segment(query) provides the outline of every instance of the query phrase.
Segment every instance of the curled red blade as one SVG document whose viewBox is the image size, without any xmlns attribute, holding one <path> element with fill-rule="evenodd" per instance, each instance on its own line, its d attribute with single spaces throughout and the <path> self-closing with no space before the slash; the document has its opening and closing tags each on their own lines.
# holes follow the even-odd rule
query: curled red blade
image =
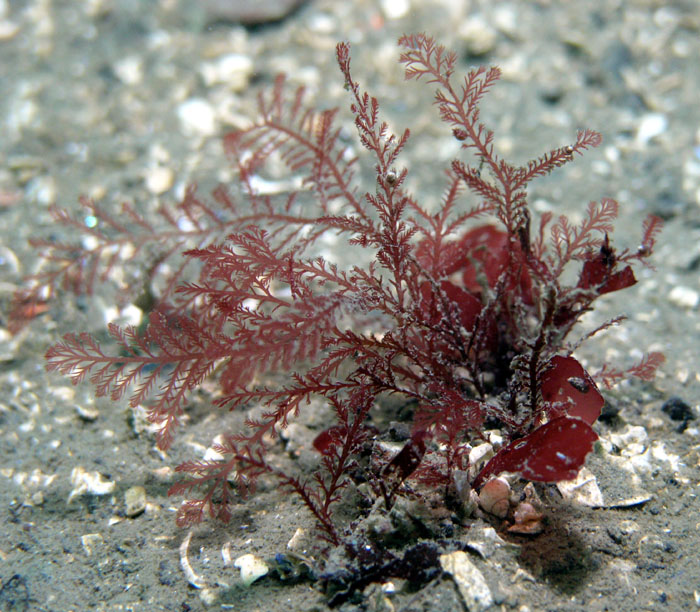
<svg viewBox="0 0 700 612">
<path fill-rule="evenodd" d="M 538 428 L 526 436 L 512 442 L 500 450 L 483 468 L 473 483 L 473 487 L 478 488 L 488 477 L 504 472 L 516 472 L 531 481 L 553 482 L 574 479 L 598 437 L 589 424 L 578 417 L 563 416 L 553 420 Z"/>
<path fill-rule="evenodd" d="M 551 403 L 563 403 L 566 412 L 569 416 L 581 418 L 589 424 L 593 424 L 600 415 L 604 403 L 604 399 L 598 390 L 593 380 L 580 363 L 572 357 L 556 356 L 551 359 L 548 369 L 542 374 L 540 382 L 541 393 L 544 400 Z"/>
</svg>

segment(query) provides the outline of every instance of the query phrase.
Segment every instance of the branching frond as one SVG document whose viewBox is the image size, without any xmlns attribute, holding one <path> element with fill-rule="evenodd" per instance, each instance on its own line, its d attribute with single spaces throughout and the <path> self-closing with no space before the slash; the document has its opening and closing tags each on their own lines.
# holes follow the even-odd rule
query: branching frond
<svg viewBox="0 0 700 612">
<path fill-rule="evenodd" d="M 318 112 L 304 104 L 304 88 L 300 87 L 289 97 L 285 78 L 282 74 L 276 78 L 272 91 L 267 95 L 261 94 L 259 98 L 260 120 L 249 128 L 227 135 L 224 141 L 225 148 L 236 168 L 253 204 L 257 205 L 262 199 L 254 185 L 253 179 L 272 155 L 277 155 L 292 173 L 301 173 L 304 184 L 313 190 L 320 215 L 330 215 L 333 202 L 339 202 L 347 206 L 357 215 L 364 219 L 365 212 L 357 198 L 352 184 L 356 159 L 350 155 L 347 148 L 340 140 L 340 130 L 334 124 L 336 109 Z"/>
<path fill-rule="evenodd" d="M 565 216 L 560 216 L 551 231 L 551 237 L 555 258 L 550 264 L 553 271 L 553 277 L 556 278 L 560 275 L 567 263 L 574 259 L 579 259 L 602 245 L 604 236 L 614 230 L 612 222 L 618 217 L 618 205 L 616 201 L 609 198 L 603 198 L 600 203 L 590 202 L 584 219 L 578 227 L 573 227 Z"/>
<path fill-rule="evenodd" d="M 575 477 L 597 437 L 592 427 L 605 403 L 594 381 L 572 354 L 580 343 L 624 318 L 612 318 L 573 344 L 566 337 L 600 296 L 635 285 L 633 266 L 648 263 L 662 223 L 654 216 L 644 221 L 639 249 L 616 251 L 610 240 L 619 205 L 609 198 L 590 203 L 580 224 L 545 212 L 538 220 L 528 201 L 528 184 L 601 143 L 599 133 L 582 129 L 572 145 L 557 148 L 519 167 L 495 154 L 492 131 L 480 121 L 479 105 L 501 74 L 497 68 L 478 68 L 457 79 L 458 57 L 424 34 L 401 37 L 406 78 L 435 84 L 438 113 L 462 146 L 460 156 L 446 164 L 444 194 L 435 210 L 406 190 L 409 169 L 399 165 L 411 133 L 406 129 L 393 133 L 382 116 L 379 100 L 364 90 L 351 72 L 349 44 L 339 43 L 336 56 L 349 96 L 357 137 L 376 175 L 365 193 L 354 186 L 358 161 L 337 125 L 337 109 L 317 111 L 306 103 L 304 88 L 290 89 L 283 76 L 259 100 L 260 117 L 249 127 L 225 137 L 225 149 L 239 177 L 244 196 L 240 203 L 218 188 L 210 204 L 198 199 L 192 187 L 176 207 L 162 206 L 151 219 L 127 204 L 116 216 L 85 200 L 86 218 L 53 209 L 58 223 L 80 233 L 82 242 L 41 242 L 44 264 L 25 293 L 15 296 L 13 321 L 23 323 L 49 305 L 60 289 L 88 295 L 121 277 L 124 293 L 157 279 L 163 287 L 144 329 L 109 325 L 111 343 L 99 342 L 90 334 L 70 333 L 46 352 L 47 368 L 67 375 L 75 385 L 89 379 L 98 395 L 146 406 L 160 449 L 168 448 L 193 391 L 207 379 L 216 379 L 215 407 L 246 410 L 245 428 L 218 436 L 213 449 L 221 458 L 187 461 L 177 468 L 187 478 L 169 490 L 187 496 L 176 517 L 179 525 L 195 524 L 206 515 L 228 521 L 234 497 L 248 494 L 263 475 L 299 497 L 317 521 L 323 539 L 335 546 L 346 543 L 335 510 L 348 489 L 362 481 L 365 496 L 383 499 L 388 509 L 399 495 L 423 495 L 412 487 L 443 487 L 445 497 L 453 496 L 458 474 L 476 487 L 503 470 L 547 483 Z M 310 475 L 283 468 L 271 453 L 293 421 L 315 404 L 332 417 L 313 441 L 317 469 Z M 652 352 L 626 372 L 605 365 L 596 376 L 606 387 L 632 375 L 649 381 L 664 357 Z M 469 463 L 473 443 L 487 441 L 486 427 L 500 426 L 504 444 L 477 474 Z M 397 452 L 386 446 L 385 423 L 405 419 L 404 445 Z M 283 187 L 291 193 L 274 197 L 261 188 L 271 167 L 287 173 Z M 340 241 L 330 257 L 328 245 Z"/>
<path fill-rule="evenodd" d="M 601 135 L 594 131 L 586 129 L 578 132 L 577 139 L 573 145 L 569 145 L 555 149 L 535 160 L 531 161 L 524 167 L 519 170 L 519 175 L 514 185 L 514 189 L 519 189 L 538 176 L 544 176 L 550 173 L 555 169 L 573 161 L 575 154 L 580 154 L 587 149 L 599 146 L 602 141 Z"/>
<path fill-rule="evenodd" d="M 643 356 L 640 362 L 624 370 L 612 367 L 607 364 L 592 376 L 607 388 L 609 389 L 631 376 L 647 381 L 653 380 L 659 367 L 665 362 L 665 356 L 659 352 L 651 352 Z"/>
</svg>

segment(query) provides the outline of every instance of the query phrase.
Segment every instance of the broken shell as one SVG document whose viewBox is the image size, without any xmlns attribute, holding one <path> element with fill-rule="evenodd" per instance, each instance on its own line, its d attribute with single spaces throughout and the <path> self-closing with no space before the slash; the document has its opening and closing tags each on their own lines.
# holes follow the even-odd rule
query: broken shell
<svg viewBox="0 0 700 612">
<path fill-rule="evenodd" d="M 541 520 L 543 515 L 536 510 L 531 504 L 526 502 L 521 502 L 517 507 L 514 512 L 514 517 L 516 522 L 525 522 L 535 520 Z"/>
<path fill-rule="evenodd" d="M 264 560 L 252 554 L 244 554 L 236 559 L 234 562 L 234 566 L 240 569 L 241 581 L 246 587 L 265 575 L 271 570 Z"/>
<path fill-rule="evenodd" d="M 116 486 L 116 482 L 107 480 L 103 475 L 98 472 L 87 472 L 83 467 L 79 466 L 73 469 L 71 473 L 71 483 L 74 487 L 70 492 L 67 503 L 71 503 L 74 498 L 86 493 L 99 496 L 109 494 L 113 492 Z"/>
<path fill-rule="evenodd" d="M 127 517 L 133 518 L 144 512 L 147 504 L 146 491 L 143 486 L 135 486 L 129 488 L 124 494 L 125 513 Z"/>
<path fill-rule="evenodd" d="M 191 529 L 181 543 L 179 548 L 180 558 L 180 565 L 190 585 L 198 589 L 206 588 L 207 584 L 206 580 L 195 572 L 190 563 L 188 557 L 188 549 L 193 533 Z"/>
<path fill-rule="evenodd" d="M 542 507 L 542 502 L 532 482 L 528 482 L 524 487 L 523 492 L 524 498 L 520 499 L 529 503 L 535 507 Z"/>
<path fill-rule="evenodd" d="M 500 518 L 506 518 L 510 505 L 510 485 L 505 479 L 498 477 L 490 480 L 483 486 L 479 494 L 479 504 L 483 510 Z"/>
<path fill-rule="evenodd" d="M 540 533 L 543 531 L 542 519 L 543 515 L 535 509 L 533 505 L 527 502 L 521 502 L 514 511 L 514 515 L 515 523 L 506 530 L 511 533 L 528 534 L 532 535 Z"/>
<path fill-rule="evenodd" d="M 297 528 L 294 534 L 287 544 L 287 549 L 293 551 L 305 553 L 310 544 L 307 532 L 304 528 Z"/>
</svg>

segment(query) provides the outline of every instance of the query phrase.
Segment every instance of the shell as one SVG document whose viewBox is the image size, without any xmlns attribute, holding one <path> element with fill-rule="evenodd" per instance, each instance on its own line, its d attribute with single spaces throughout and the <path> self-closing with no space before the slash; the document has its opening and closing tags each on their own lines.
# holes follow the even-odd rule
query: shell
<svg viewBox="0 0 700 612">
<path fill-rule="evenodd" d="M 510 485 L 505 479 L 498 477 L 490 480 L 482 487 L 479 493 L 479 505 L 484 511 L 500 518 L 506 518 L 510 507 Z"/>
<path fill-rule="evenodd" d="M 527 502 L 521 502 L 516 508 L 514 512 L 514 524 L 507 529 L 507 532 L 514 533 L 534 535 L 542 532 L 544 528 L 542 522 L 543 514 L 537 511 L 533 505 Z"/>
</svg>

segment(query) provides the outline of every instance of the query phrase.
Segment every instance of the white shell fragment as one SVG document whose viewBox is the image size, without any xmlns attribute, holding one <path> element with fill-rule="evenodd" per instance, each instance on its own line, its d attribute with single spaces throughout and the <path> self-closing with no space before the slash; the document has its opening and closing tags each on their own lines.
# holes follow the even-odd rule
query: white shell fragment
<svg viewBox="0 0 700 612">
<path fill-rule="evenodd" d="M 498 477 L 490 480 L 484 485 L 479 493 L 479 504 L 483 510 L 500 518 L 506 518 L 510 505 L 510 485 L 505 479 Z"/>
<path fill-rule="evenodd" d="M 190 530 L 182 542 L 179 549 L 180 555 L 180 565 L 190 585 L 198 589 L 204 588 L 209 585 L 206 580 L 195 572 L 190 563 L 188 557 L 188 550 L 193 532 Z"/>
<path fill-rule="evenodd" d="M 680 285 L 673 288 L 668 295 L 669 301 L 676 306 L 686 309 L 693 309 L 697 307 L 700 302 L 700 293 L 694 289 Z"/>
<path fill-rule="evenodd" d="M 186 134 L 194 136 L 210 136 L 214 134 L 217 128 L 215 111 L 209 102 L 201 98 L 191 98 L 181 103 L 177 109 L 177 115 L 183 130 Z"/>
<path fill-rule="evenodd" d="M 463 39 L 469 53 L 478 56 L 484 55 L 490 52 L 495 48 L 498 38 L 498 34 L 485 19 L 479 16 L 475 16 L 468 19 L 461 24 L 459 28 L 459 34 Z"/>
<path fill-rule="evenodd" d="M 266 575 L 269 571 L 269 567 L 264 560 L 252 554 L 246 554 L 237 558 L 234 562 L 234 566 L 240 569 L 241 580 L 245 586 L 249 586 L 258 579 Z"/>
<path fill-rule="evenodd" d="M 604 507 L 604 500 L 595 476 L 589 469 L 584 466 L 579 472 L 576 478 L 572 480 L 556 482 L 556 486 L 564 499 L 572 500 L 582 505 L 594 508 Z"/>
<path fill-rule="evenodd" d="M 244 90 L 248 85 L 250 79 L 254 71 L 254 65 L 252 59 L 245 55 L 234 53 L 230 53 L 224 55 L 209 63 L 205 63 L 201 68 L 201 74 L 207 86 L 222 83 L 226 84 L 231 90 L 236 92 Z"/>
<path fill-rule="evenodd" d="M 482 574 L 476 566 L 469 560 L 469 556 L 463 551 L 440 555 L 440 563 L 443 570 L 451 575 L 457 586 L 461 596 L 469 612 L 480 612 L 486 610 L 492 606 L 494 602 L 492 594 Z"/>
<path fill-rule="evenodd" d="M 308 535 L 306 530 L 300 527 L 301 528 L 297 528 L 294 534 L 287 544 L 287 549 L 304 553 L 309 544 L 308 539 Z"/>
<path fill-rule="evenodd" d="M 73 487 L 70 493 L 67 501 L 69 503 L 76 497 L 86 493 L 99 496 L 109 494 L 114 491 L 116 484 L 114 481 L 108 481 L 98 472 L 88 472 L 83 468 L 79 466 L 72 470 L 71 475 L 71 483 Z"/>
<path fill-rule="evenodd" d="M 144 512 L 146 508 L 146 489 L 142 486 L 135 486 L 128 489 L 124 494 L 125 513 L 127 517 L 133 518 Z"/>
<path fill-rule="evenodd" d="M 648 113 L 642 117 L 637 129 L 636 138 L 637 143 L 641 145 L 645 145 L 652 139 L 664 133 L 668 127 L 668 119 L 663 113 Z"/>
<path fill-rule="evenodd" d="M 78 415 L 81 420 L 88 422 L 92 422 L 96 420 L 99 416 L 99 412 L 94 406 L 90 405 L 83 405 L 79 404 L 75 406 Z"/>
<path fill-rule="evenodd" d="M 104 544 L 104 540 L 103 536 L 99 533 L 92 533 L 81 536 L 81 542 L 83 549 L 87 556 L 91 556 L 95 552 L 97 548 L 101 548 Z"/>
<path fill-rule="evenodd" d="M 620 450 L 621 455 L 591 453 L 587 462 L 591 469 L 584 468 L 578 478 L 570 483 L 573 490 L 571 499 L 592 507 L 618 508 L 637 505 L 650 500 L 652 496 L 643 489 L 639 474 L 639 459 L 650 455 L 648 448 L 640 442 L 647 439 L 644 428 L 629 427 L 618 434 L 610 434 L 610 438 L 614 440 L 613 444 Z M 594 505 L 597 501 L 595 490 L 599 490 L 602 500 L 600 506 Z M 558 483 L 564 487 L 559 489 L 563 496 L 568 497 L 565 492 L 568 483 Z M 602 442 L 612 448 L 611 441 L 601 438 Z M 585 481 L 595 474 L 595 488 L 592 482 Z M 577 488 L 584 489 L 579 493 L 575 493 Z M 632 454 L 632 450 L 641 454 Z M 585 502 L 586 497 L 590 503 Z"/>
<path fill-rule="evenodd" d="M 493 527 L 489 526 L 484 526 L 480 527 L 474 526 L 469 531 L 469 538 L 466 543 L 468 549 L 478 554 L 484 559 L 486 559 L 496 553 L 496 551 L 504 547 L 514 549 L 518 549 L 519 545 L 502 539 Z"/>
<path fill-rule="evenodd" d="M 469 454 L 469 462 L 471 466 L 477 466 L 480 462 L 484 462 L 489 459 L 493 456 L 493 446 L 489 443 L 483 443 L 472 448 Z"/>
<path fill-rule="evenodd" d="M 145 170 L 144 177 L 146 187 L 149 192 L 155 195 L 161 195 L 173 187 L 175 177 L 174 172 L 171 167 L 156 166 Z"/>
</svg>

